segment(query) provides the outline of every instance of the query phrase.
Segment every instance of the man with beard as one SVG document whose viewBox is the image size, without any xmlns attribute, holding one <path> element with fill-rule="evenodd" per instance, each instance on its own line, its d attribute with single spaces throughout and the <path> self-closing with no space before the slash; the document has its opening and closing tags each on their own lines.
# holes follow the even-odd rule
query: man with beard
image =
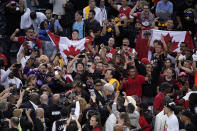
<svg viewBox="0 0 197 131">
<path fill-rule="evenodd" d="M 15 42 L 19 42 L 17 43 L 22 44 L 25 42 L 28 42 L 25 45 L 21 46 L 21 47 L 17 55 L 17 57 L 18 57 L 24 48 L 25 47 L 27 47 L 29 50 L 31 55 L 32 50 L 33 51 L 35 51 L 39 54 L 37 55 L 42 55 L 42 44 L 41 44 L 39 39 L 37 38 L 35 38 L 34 28 L 33 30 L 33 28 L 29 28 L 27 29 L 26 30 L 26 36 L 22 36 L 16 37 L 16 34 L 21 30 L 17 29 L 16 29 L 14 33 L 11 35 L 10 39 Z"/>
<path fill-rule="evenodd" d="M 37 79 L 37 83 L 38 87 L 40 87 L 45 84 L 49 85 L 49 86 L 53 84 L 53 78 L 51 77 L 47 74 L 48 70 L 48 68 L 47 64 L 40 64 L 38 68 L 38 70 L 30 70 L 27 74 L 28 77 L 30 74 L 35 74 Z"/>
</svg>

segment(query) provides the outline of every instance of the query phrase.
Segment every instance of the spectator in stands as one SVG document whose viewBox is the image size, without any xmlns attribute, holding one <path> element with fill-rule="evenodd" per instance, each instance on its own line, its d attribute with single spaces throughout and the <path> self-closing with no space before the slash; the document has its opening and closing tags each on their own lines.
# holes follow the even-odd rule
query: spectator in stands
<svg viewBox="0 0 197 131">
<path fill-rule="evenodd" d="M 156 14 L 158 18 L 159 16 L 159 21 L 162 22 L 166 22 L 167 19 L 171 16 L 172 16 L 173 12 L 173 3 L 167 0 L 162 0 L 158 2 L 156 8 Z"/>
<path fill-rule="evenodd" d="M 89 12 L 91 11 L 89 10 L 94 10 L 95 14 L 94 12 L 94 19 L 99 22 L 100 26 L 102 26 L 102 23 L 104 19 L 103 18 L 102 14 L 101 9 L 96 6 L 96 1 L 94 0 L 89 0 L 89 5 L 83 9 L 83 17 L 86 19 L 90 19 L 88 18 L 93 16 L 90 16 Z"/>
<path fill-rule="evenodd" d="M 58 0 L 60 1 L 54 0 L 49 0 L 49 3 L 52 4 L 53 4 L 53 14 L 56 15 L 64 15 L 65 13 L 65 11 L 63 7 L 64 7 L 64 5 L 69 1 L 67 0 Z"/>
<path fill-rule="evenodd" d="M 164 82 L 160 85 L 159 90 L 159 92 L 155 97 L 153 105 L 153 113 L 156 115 L 163 110 L 164 104 L 166 104 L 162 102 L 164 102 L 165 95 L 169 93 L 170 93 L 172 87 L 168 84 L 170 83 Z"/>
<path fill-rule="evenodd" d="M 9 38 L 16 29 L 20 27 L 20 23 L 21 17 L 24 12 L 23 6 L 22 8 L 16 1 L 12 0 L 13 1 L 9 1 L 5 8 L 6 10 L 5 9 L 6 25 L 6 33 L 7 39 L 6 37 L 6 42 L 3 46 L 3 52 L 7 58 L 10 66 L 11 63 L 10 62 L 10 50 L 12 46 L 13 42 L 12 41 L 11 42 Z M 15 22 L 14 24 L 12 23 Z"/>
<path fill-rule="evenodd" d="M 84 35 L 84 31 L 85 25 L 83 19 L 82 21 L 83 15 L 82 11 L 76 11 L 75 16 L 75 21 L 73 25 L 73 29 L 72 27 L 73 30 L 78 30 L 79 32 L 79 39 L 81 39 L 85 37 Z"/>
<path fill-rule="evenodd" d="M 47 19 L 44 13 L 40 12 L 31 12 L 30 15 L 30 19 L 31 17 L 33 27 L 36 34 L 39 32 L 41 22 L 42 22 Z"/>
<path fill-rule="evenodd" d="M 166 123 L 164 129 L 167 130 L 174 130 L 178 131 L 179 129 L 179 124 L 178 120 L 173 111 L 175 110 L 175 106 L 173 102 L 171 103 L 170 103 L 164 106 L 164 114 L 168 114 L 167 115 Z"/>
</svg>

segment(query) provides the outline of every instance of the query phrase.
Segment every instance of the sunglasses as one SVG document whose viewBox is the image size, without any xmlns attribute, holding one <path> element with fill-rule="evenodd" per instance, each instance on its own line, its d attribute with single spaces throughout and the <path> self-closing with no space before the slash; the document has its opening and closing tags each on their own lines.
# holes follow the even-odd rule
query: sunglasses
<svg viewBox="0 0 197 131">
<path fill-rule="evenodd" d="M 88 65 L 86 66 L 91 67 L 93 65 Z"/>
</svg>

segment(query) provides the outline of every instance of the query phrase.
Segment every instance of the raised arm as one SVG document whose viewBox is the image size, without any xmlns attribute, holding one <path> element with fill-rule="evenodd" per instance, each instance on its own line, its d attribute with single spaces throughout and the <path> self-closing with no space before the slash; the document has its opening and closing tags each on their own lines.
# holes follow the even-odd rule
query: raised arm
<svg viewBox="0 0 197 131">
<path fill-rule="evenodd" d="M 11 35 L 10 40 L 15 41 L 13 42 L 18 42 L 18 37 L 16 37 L 16 34 L 21 30 L 17 29 L 16 29 L 14 33 Z"/>
<path fill-rule="evenodd" d="M 140 5 L 140 1 L 137 1 L 136 5 L 134 6 L 130 13 L 130 15 L 135 16 L 136 18 L 137 14 L 133 12 L 135 12 L 137 7 Z"/>
<path fill-rule="evenodd" d="M 119 113 L 117 109 L 117 100 L 120 92 L 118 90 L 115 95 L 114 103 L 113 103 L 112 107 L 112 111 L 115 115 L 116 117 Z"/>
<path fill-rule="evenodd" d="M 167 56 L 168 51 L 168 47 L 164 39 L 164 37 L 165 36 L 161 35 L 161 42 L 163 43 L 164 51 L 164 55 Z"/>
<path fill-rule="evenodd" d="M 22 103 L 25 90 L 23 90 L 21 91 L 20 89 L 20 95 L 16 105 L 17 109 L 20 107 Z"/>
</svg>

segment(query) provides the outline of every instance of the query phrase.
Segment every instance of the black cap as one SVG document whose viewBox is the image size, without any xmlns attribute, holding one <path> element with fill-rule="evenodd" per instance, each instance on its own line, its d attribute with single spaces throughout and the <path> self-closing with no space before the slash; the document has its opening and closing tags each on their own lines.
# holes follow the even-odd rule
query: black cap
<svg viewBox="0 0 197 131">
<path fill-rule="evenodd" d="M 144 111 L 146 111 L 148 109 L 148 105 L 145 103 L 140 103 L 136 105 L 139 107 Z"/>
<path fill-rule="evenodd" d="M 166 88 L 164 89 L 168 88 L 172 88 L 172 86 L 167 82 L 163 82 L 162 84 L 161 82 L 160 88 L 163 88 L 161 89 Z"/>
<path fill-rule="evenodd" d="M 176 103 L 172 102 L 165 105 L 165 107 L 166 107 L 173 111 L 175 110 L 175 104 Z"/>
<path fill-rule="evenodd" d="M 102 79 L 96 79 L 95 81 L 94 79 L 94 84 L 98 83 L 102 83 L 101 80 Z"/>
</svg>

